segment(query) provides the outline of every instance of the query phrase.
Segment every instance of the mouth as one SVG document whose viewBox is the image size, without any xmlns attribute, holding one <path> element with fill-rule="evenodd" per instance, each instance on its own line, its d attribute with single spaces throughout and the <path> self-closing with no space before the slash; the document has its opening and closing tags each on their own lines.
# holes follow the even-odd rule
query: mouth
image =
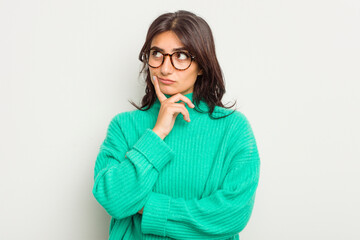
<svg viewBox="0 0 360 240">
<path fill-rule="evenodd" d="M 175 82 L 175 81 L 169 79 L 165 79 L 161 78 L 158 77 L 159 81 L 165 84 L 171 84 Z"/>
</svg>

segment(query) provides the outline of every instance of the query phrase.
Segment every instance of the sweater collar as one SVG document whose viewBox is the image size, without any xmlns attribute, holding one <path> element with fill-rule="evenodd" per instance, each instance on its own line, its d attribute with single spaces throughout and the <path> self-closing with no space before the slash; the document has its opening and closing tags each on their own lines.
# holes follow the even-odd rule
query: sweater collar
<svg viewBox="0 0 360 240">
<path fill-rule="evenodd" d="M 206 114 L 207 110 L 208 112 L 209 108 L 206 102 L 202 100 L 200 100 L 198 104 L 195 103 L 193 99 L 193 92 L 183 95 L 191 100 L 190 101 L 196 106 L 193 108 L 189 107 L 187 103 L 185 101 L 185 106 L 188 111 L 189 111 L 190 117 L 192 119 L 196 116 L 203 114 Z M 152 107 L 150 108 L 152 109 L 157 113 L 159 112 L 161 104 L 156 94 L 156 99 Z M 163 94 L 168 98 L 169 98 L 173 95 Z M 203 111 L 206 113 L 202 113 L 196 111 L 195 109 L 201 110 L 199 111 Z M 184 101 L 181 100 L 175 103 L 179 103 Z M 181 115 L 180 113 L 178 116 L 178 118 L 180 114 Z"/>
</svg>

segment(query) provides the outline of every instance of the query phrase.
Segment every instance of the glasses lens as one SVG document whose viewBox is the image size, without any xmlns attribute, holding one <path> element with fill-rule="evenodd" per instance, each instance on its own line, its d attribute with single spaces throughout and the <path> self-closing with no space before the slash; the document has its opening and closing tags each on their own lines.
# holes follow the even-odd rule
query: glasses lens
<svg viewBox="0 0 360 240">
<path fill-rule="evenodd" d="M 172 56 L 173 64 L 174 62 L 174 67 L 178 69 L 184 69 L 188 68 L 191 62 L 191 57 L 189 53 L 185 52 L 175 52 Z"/>
<path fill-rule="evenodd" d="M 150 52 L 148 58 L 148 64 L 152 67 L 158 67 L 162 64 L 163 58 L 163 54 L 161 52 L 154 50 L 150 50 Z"/>
</svg>

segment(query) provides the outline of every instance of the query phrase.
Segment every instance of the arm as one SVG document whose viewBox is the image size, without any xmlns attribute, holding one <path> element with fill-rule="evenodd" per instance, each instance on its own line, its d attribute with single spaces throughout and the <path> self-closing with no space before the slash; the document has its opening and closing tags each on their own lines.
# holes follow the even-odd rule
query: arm
<svg viewBox="0 0 360 240">
<path fill-rule="evenodd" d="M 112 217 L 120 219 L 136 214 L 145 203 L 158 177 L 160 169 L 174 157 L 174 153 L 164 141 L 148 127 L 135 144 L 130 149 L 128 146 L 119 123 L 119 114 L 112 119 L 108 128 L 106 137 L 101 146 L 95 164 L 93 194 L 96 199 Z"/>
<path fill-rule="evenodd" d="M 230 166 L 222 184 L 216 191 L 209 196 L 201 199 L 194 199 L 186 200 L 182 198 L 176 198 L 163 194 L 152 192 L 144 207 L 141 226 L 143 234 L 151 234 L 168 237 L 176 239 L 227 239 L 235 235 L 243 230 L 250 218 L 254 203 L 256 189 L 258 184 L 260 167 L 260 161 L 254 136 L 249 125 L 245 124 L 238 130 L 242 133 L 235 136 L 234 143 L 228 155 L 231 160 Z"/>
</svg>

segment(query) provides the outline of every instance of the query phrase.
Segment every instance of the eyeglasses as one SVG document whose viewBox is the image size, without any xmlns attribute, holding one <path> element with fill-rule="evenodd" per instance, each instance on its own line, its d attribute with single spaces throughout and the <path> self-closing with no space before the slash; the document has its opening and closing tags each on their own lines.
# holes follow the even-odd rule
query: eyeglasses
<svg viewBox="0 0 360 240">
<path fill-rule="evenodd" d="M 151 49 L 146 57 L 147 62 L 149 66 L 153 68 L 157 68 L 161 66 L 162 65 L 164 61 L 166 56 L 170 56 L 170 60 L 172 65 L 175 69 L 183 71 L 189 68 L 192 62 L 195 57 L 190 54 L 190 53 L 183 51 L 178 51 L 171 54 L 165 54 L 157 50 L 153 49 Z"/>
</svg>

